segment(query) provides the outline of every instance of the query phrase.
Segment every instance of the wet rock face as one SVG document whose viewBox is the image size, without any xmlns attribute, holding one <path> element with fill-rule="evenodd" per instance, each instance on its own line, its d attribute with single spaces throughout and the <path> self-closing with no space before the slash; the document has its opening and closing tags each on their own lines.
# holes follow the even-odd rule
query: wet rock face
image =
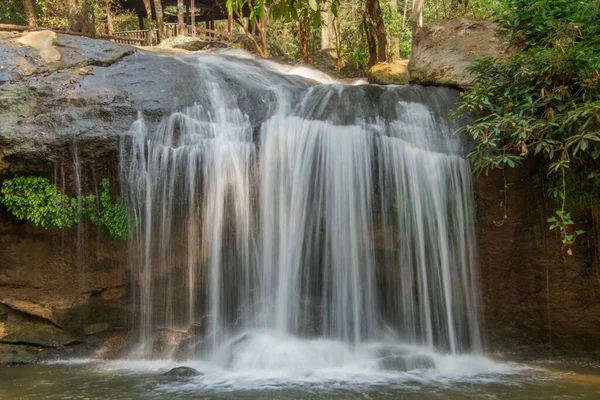
<svg viewBox="0 0 600 400">
<path fill-rule="evenodd" d="M 40 359 L 39 354 L 36 354 L 36 349 L 29 347 L 10 344 L 0 343 L 0 365 L 23 364 L 28 364 L 36 362 Z"/>
<path fill-rule="evenodd" d="M 81 341 L 62 329 L 48 324 L 31 324 L 11 334 L 7 335 L 0 339 L 0 342 L 11 344 L 24 344 L 35 345 L 45 347 L 59 347 L 78 342 Z"/>
<path fill-rule="evenodd" d="M 192 59 L 183 57 L 168 57 L 148 52 L 133 52 L 132 48 L 106 41 L 56 34 L 52 32 L 35 32 L 22 35 L 0 37 L 0 64 L 8 63 L 0 72 L 0 176 L 24 173 L 48 176 L 53 169 L 61 164 L 72 165 L 76 143 L 79 165 L 90 168 L 113 168 L 117 161 L 119 138 L 127 133 L 141 111 L 150 130 L 155 128 L 162 118 L 175 110 L 190 106 L 207 95 L 199 92 L 200 80 L 197 63 Z M 239 104 L 248 116 L 253 126 L 257 127 L 267 117 L 268 107 L 264 107 L 265 99 L 275 95 L 266 88 L 253 90 L 237 85 L 231 85 Z M 252 64 L 252 59 L 238 62 Z"/>
<path fill-rule="evenodd" d="M 572 256 L 564 254 L 560 237 L 556 232 L 548 230 L 547 218 L 554 214 L 558 203 L 546 197 L 543 186 L 534 186 L 535 175 L 540 173 L 539 167 L 531 161 L 517 168 L 506 170 L 504 175 L 496 170 L 476 181 L 476 195 L 478 207 L 477 224 L 484 324 L 488 351 L 507 352 L 509 358 L 539 359 L 556 356 L 600 359 L 600 285 L 598 279 L 600 268 L 598 253 L 594 240 L 595 230 L 592 224 L 598 218 L 584 213 L 572 214 L 578 228 L 586 231 L 585 239 L 576 241 Z M 506 195 L 502 189 L 505 184 L 508 188 Z M 504 212 L 508 218 L 503 220 Z"/>
<path fill-rule="evenodd" d="M 0 175 L 23 173 L 48 175 L 48 170 L 62 163 L 72 164 L 74 143 L 78 143 L 79 161 L 83 164 L 114 164 L 117 160 L 119 135 L 126 133 L 137 117 L 137 111 L 143 109 L 158 120 L 173 109 L 178 101 L 189 102 L 190 87 L 172 85 L 170 79 L 174 66 L 164 58 L 152 55 L 131 55 L 134 50 L 106 41 L 56 34 L 52 32 L 35 32 L 0 40 L 0 60 L 17 63 L 20 58 L 25 59 L 19 67 L 8 65 L 0 78 L 4 83 L 0 88 Z M 186 75 L 185 65 L 175 75 Z"/>
<path fill-rule="evenodd" d="M 431 85 L 438 85 L 451 86 L 465 89 L 473 86 L 472 76 L 468 69 L 477 57 L 492 57 L 498 59 L 505 59 L 510 53 L 510 48 L 497 24 L 490 21 L 478 21 L 465 18 L 445 20 L 430 24 L 419 30 L 415 39 L 415 45 L 409 65 L 410 79 L 412 83 Z"/>
</svg>

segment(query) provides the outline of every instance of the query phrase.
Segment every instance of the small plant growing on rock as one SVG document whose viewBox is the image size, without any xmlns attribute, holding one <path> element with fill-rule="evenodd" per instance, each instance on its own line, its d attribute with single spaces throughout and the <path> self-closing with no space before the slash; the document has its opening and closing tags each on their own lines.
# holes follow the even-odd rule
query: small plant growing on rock
<svg viewBox="0 0 600 400">
<path fill-rule="evenodd" d="M 2 195 L 0 198 L 0 202 L 6 206 L 8 210 L 19 219 L 31 222 L 36 226 L 40 226 L 46 229 L 53 227 L 61 228 L 69 227 L 78 221 L 78 212 L 76 199 L 63 194 L 45 178 L 41 177 L 28 177 L 18 176 L 4 182 L 0 191 Z"/>
<path fill-rule="evenodd" d="M 127 237 L 129 233 L 129 220 L 127 210 L 123 201 L 118 197 L 113 204 L 110 188 L 110 180 L 105 178 L 101 183 L 102 192 L 101 195 L 101 203 L 102 209 L 96 223 L 98 225 L 108 234 L 112 237 L 120 239 L 123 239 Z"/>
<path fill-rule="evenodd" d="M 6 206 L 9 211 L 18 218 L 44 228 L 64 228 L 69 227 L 83 219 L 99 227 L 113 238 L 124 239 L 130 234 L 130 223 L 125 205 L 119 197 L 113 203 L 109 179 L 103 179 L 101 183 L 101 196 L 99 204 L 95 195 L 91 194 L 79 197 L 71 197 L 60 192 L 56 186 L 50 183 L 48 179 L 41 177 L 29 177 L 17 176 L 17 177 L 4 181 L 0 190 L 0 203 Z"/>
</svg>

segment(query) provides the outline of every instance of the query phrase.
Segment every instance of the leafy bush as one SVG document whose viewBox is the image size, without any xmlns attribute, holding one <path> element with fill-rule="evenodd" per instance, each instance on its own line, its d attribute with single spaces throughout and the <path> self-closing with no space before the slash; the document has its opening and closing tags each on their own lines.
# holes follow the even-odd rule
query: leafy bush
<svg viewBox="0 0 600 400">
<path fill-rule="evenodd" d="M 95 195 L 91 194 L 77 198 L 63 194 L 44 177 L 28 177 L 18 176 L 3 182 L 1 190 L 0 202 L 7 207 L 8 211 L 20 219 L 31 222 L 35 225 L 45 228 L 62 228 L 69 227 L 80 221 L 80 217 L 94 225 L 98 226 L 113 238 L 122 239 L 127 237 L 130 230 L 127 210 L 122 200 L 118 198 L 113 202 L 110 190 L 110 183 L 109 179 L 103 179 L 101 185 L 101 197 L 99 205 Z"/>
<path fill-rule="evenodd" d="M 110 181 L 107 179 L 103 179 L 101 183 L 102 192 L 101 195 L 101 203 L 102 207 L 100 215 L 96 214 L 96 224 L 100 226 L 104 231 L 112 237 L 120 239 L 123 239 L 127 237 L 129 233 L 129 220 L 127 210 L 123 201 L 119 198 L 117 198 L 115 203 L 112 202 L 112 197 L 110 191 Z"/>
<path fill-rule="evenodd" d="M 597 194 L 599 172 L 600 144 L 600 33 L 600 1 L 530 0 L 507 0 L 499 18 L 508 28 L 509 38 L 520 47 L 506 62 L 485 59 L 477 61 L 472 69 L 476 76 L 476 86 L 466 94 L 458 113 L 469 112 L 476 116 L 472 123 L 463 130 L 475 140 L 475 149 L 471 155 L 475 171 L 487 173 L 490 168 L 516 167 L 527 155 L 533 154 L 542 158 L 552 186 L 560 188 L 552 194 L 560 201 L 561 207 L 553 217 L 549 218 L 550 229 L 559 229 L 566 247 L 582 232 L 572 233 L 570 214 L 566 210 L 570 183 L 568 177 L 576 177 L 578 190 Z"/>
<path fill-rule="evenodd" d="M 78 221 L 77 200 L 63 194 L 45 178 L 39 177 L 28 177 L 18 176 L 4 182 L 0 191 L 2 195 L 0 198 L 0 202 L 5 205 L 10 212 L 20 219 L 31 222 L 35 225 L 47 229 L 51 227 L 59 227 L 57 228 L 69 227 Z"/>
</svg>

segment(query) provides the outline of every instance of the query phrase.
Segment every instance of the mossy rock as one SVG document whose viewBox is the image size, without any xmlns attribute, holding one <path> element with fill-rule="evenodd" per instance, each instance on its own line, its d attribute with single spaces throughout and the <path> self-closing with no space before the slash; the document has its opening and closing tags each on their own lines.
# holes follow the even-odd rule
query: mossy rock
<svg viewBox="0 0 600 400">
<path fill-rule="evenodd" d="M 0 339 L 0 342 L 11 344 L 27 344 L 48 347 L 54 347 L 56 348 L 79 342 L 81 341 L 62 329 L 52 325 L 46 324 L 33 324 L 27 326 Z"/>
<path fill-rule="evenodd" d="M 38 358 L 22 346 L 15 345 L 11 344 L 4 344 L 0 343 L 0 365 L 21 364 L 29 364 L 38 361 Z"/>
<path fill-rule="evenodd" d="M 368 83 L 386 85 L 391 84 L 395 84 L 399 85 L 408 84 L 409 80 L 408 65 L 408 60 L 401 60 L 396 62 L 386 63 L 379 63 L 370 68 L 367 74 Z"/>
</svg>

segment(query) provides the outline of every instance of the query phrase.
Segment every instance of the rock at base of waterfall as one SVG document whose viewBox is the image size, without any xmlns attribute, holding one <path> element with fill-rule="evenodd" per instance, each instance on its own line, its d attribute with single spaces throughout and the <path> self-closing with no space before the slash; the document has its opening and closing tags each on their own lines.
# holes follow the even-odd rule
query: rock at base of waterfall
<svg viewBox="0 0 600 400">
<path fill-rule="evenodd" d="M 37 345 L 45 347 L 59 347 L 80 342 L 80 340 L 71 335 L 67 332 L 55 326 L 47 324 L 32 324 L 21 329 L 0 339 L 0 342 L 12 344 L 22 344 Z"/>
<path fill-rule="evenodd" d="M 40 359 L 30 351 L 29 346 L 25 346 L 10 344 L 0 343 L 0 365 L 23 364 L 29 364 L 34 363 Z"/>
<path fill-rule="evenodd" d="M 203 375 L 204 374 L 193 368 L 184 366 L 180 366 L 172 369 L 165 373 L 163 375 L 168 377 L 172 379 L 182 379 L 194 377 Z"/>
</svg>

